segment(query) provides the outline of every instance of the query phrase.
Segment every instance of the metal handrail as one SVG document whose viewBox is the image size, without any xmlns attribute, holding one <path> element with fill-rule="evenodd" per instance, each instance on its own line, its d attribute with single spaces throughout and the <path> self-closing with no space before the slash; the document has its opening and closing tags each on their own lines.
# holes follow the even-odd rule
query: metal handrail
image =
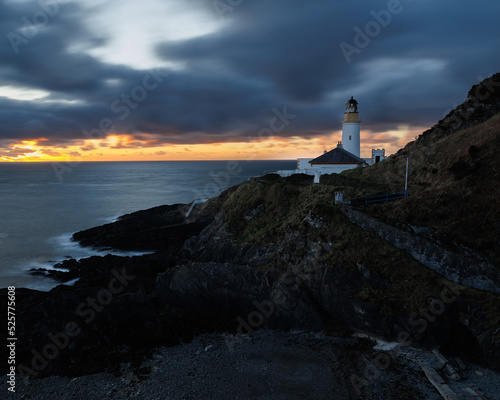
<svg viewBox="0 0 500 400">
<path fill-rule="evenodd" d="M 367 196 L 362 198 L 352 199 L 350 204 L 363 205 L 368 206 L 377 204 L 382 203 L 390 203 L 393 201 L 408 197 L 409 195 L 407 190 L 403 191 L 394 193 L 369 196 Z"/>
</svg>

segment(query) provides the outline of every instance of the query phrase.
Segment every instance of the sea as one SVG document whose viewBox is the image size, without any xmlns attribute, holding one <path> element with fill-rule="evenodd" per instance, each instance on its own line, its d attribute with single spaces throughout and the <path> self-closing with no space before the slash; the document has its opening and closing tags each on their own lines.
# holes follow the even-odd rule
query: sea
<svg viewBox="0 0 500 400">
<path fill-rule="evenodd" d="M 31 268 L 53 268 L 54 264 L 70 258 L 80 259 L 94 255 L 116 254 L 121 255 L 132 255 L 136 253 L 113 251 L 102 252 L 80 246 L 71 240 L 73 233 L 116 220 L 121 215 L 165 204 L 186 203 L 215 196 L 228 187 L 247 181 L 252 177 L 279 170 L 296 168 L 296 161 L 284 160 L 265 161 L 195 161 L 127 162 L 43 163 L 0 163 L 0 288 L 11 286 L 22 287 L 46 291 L 56 286 L 57 282 L 47 278 L 28 274 Z"/>
</svg>

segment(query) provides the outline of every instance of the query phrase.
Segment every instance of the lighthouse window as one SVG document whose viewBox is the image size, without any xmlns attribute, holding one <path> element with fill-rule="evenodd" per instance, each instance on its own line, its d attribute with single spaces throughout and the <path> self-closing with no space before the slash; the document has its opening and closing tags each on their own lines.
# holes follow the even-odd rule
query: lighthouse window
<svg viewBox="0 0 500 400">
<path fill-rule="evenodd" d="M 349 136 L 349 140 L 352 140 L 352 136 Z"/>
</svg>

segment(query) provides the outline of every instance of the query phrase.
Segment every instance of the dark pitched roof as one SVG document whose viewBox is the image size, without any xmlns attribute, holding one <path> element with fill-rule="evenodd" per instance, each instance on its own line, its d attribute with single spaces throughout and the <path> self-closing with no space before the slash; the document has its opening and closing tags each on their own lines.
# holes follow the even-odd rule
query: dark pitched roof
<svg viewBox="0 0 500 400">
<path fill-rule="evenodd" d="M 340 146 L 308 162 L 311 164 L 318 163 L 327 163 L 331 164 L 340 163 L 346 163 L 353 164 L 366 163 L 366 161 L 362 159 L 347 151 Z"/>
</svg>

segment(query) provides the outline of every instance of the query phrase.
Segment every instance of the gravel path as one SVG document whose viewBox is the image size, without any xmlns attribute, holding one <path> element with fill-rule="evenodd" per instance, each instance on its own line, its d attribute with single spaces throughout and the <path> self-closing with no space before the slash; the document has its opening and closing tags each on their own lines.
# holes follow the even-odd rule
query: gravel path
<svg viewBox="0 0 500 400">
<path fill-rule="evenodd" d="M 119 376 L 104 373 L 76 378 L 54 377 L 30 380 L 28 386 L 18 377 L 17 393 L 9 398 L 37 400 L 137 399 L 166 400 L 189 399 L 194 400 L 257 399 L 261 400 L 326 399 L 342 400 L 347 399 L 418 399 L 441 400 L 442 398 L 428 381 L 416 362 L 411 361 L 392 352 L 373 350 L 373 344 L 364 339 L 356 338 L 333 338 L 311 333 L 298 333 L 267 331 L 262 330 L 249 336 L 226 336 L 219 334 L 200 335 L 191 343 L 169 348 L 160 348 L 138 368 L 123 364 Z M 493 382 L 500 382 L 498 375 L 486 370 L 481 370 L 482 375 L 488 375 Z"/>
</svg>

